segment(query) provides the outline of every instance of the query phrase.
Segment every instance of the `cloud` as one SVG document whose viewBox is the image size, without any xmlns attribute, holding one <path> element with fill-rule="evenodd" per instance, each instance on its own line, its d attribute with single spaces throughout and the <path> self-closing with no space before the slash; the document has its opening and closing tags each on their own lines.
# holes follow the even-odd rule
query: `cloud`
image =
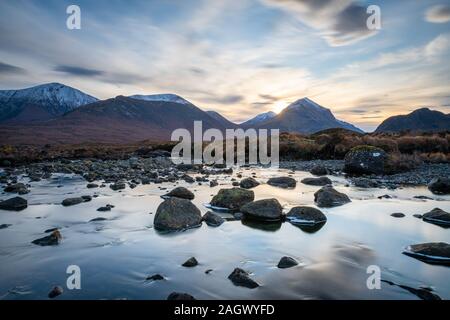
<svg viewBox="0 0 450 320">
<path fill-rule="evenodd" d="M 26 73 L 25 69 L 12 65 L 6 63 L 0 62 L 0 74 L 22 74 Z"/>
<path fill-rule="evenodd" d="M 217 97 L 211 97 L 204 99 L 203 100 L 207 102 L 213 102 L 218 104 L 229 105 L 238 103 L 245 99 L 244 98 L 244 97 L 240 95 L 225 95 L 227 96 Z"/>
<path fill-rule="evenodd" d="M 425 13 L 425 20 L 432 23 L 445 23 L 450 21 L 450 5 L 445 4 L 447 5 L 436 5 L 429 8 Z"/>
<path fill-rule="evenodd" d="M 332 46 L 342 46 L 350 44 L 375 35 L 377 31 L 367 29 L 367 20 L 370 16 L 367 12 L 367 7 L 361 5 L 351 0 L 344 0 L 340 1 L 330 0 L 262 0 L 267 4 L 278 7 L 294 15 L 303 23 L 319 31 L 322 37 Z"/>
<path fill-rule="evenodd" d="M 64 65 L 59 65 L 54 68 L 54 70 L 60 72 L 75 76 L 88 77 L 99 76 L 104 74 L 104 72 L 100 70 L 86 68 L 74 66 Z"/>
</svg>

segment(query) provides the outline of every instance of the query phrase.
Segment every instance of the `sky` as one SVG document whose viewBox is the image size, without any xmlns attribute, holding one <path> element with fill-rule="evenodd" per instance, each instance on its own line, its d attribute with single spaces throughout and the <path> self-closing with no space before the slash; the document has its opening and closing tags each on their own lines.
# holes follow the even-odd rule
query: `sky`
<svg viewBox="0 0 450 320">
<path fill-rule="evenodd" d="M 18 89 L 49 82 L 59 82 L 76 88 L 101 99 L 123 95 L 169 93 L 178 94 L 204 110 L 215 110 L 236 123 L 266 111 L 278 112 L 297 99 L 308 97 L 323 106 L 331 109 L 337 118 L 350 122 L 367 131 L 374 130 L 381 121 L 392 115 L 404 114 L 423 106 L 450 113 L 450 0 L 401 0 L 391 1 L 317 0 L 100 0 L 93 1 L 37 0 L 0 0 L 0 89 Z M 68 5 L 79 5 L 81 12 L 81 29 L 69 30 L 66 25 Z M 367 11 L 368 5 L 378 5 L 381 15 L 381 29 L 368 30 L 366 22 L 370 15 Z"/>
</svg>

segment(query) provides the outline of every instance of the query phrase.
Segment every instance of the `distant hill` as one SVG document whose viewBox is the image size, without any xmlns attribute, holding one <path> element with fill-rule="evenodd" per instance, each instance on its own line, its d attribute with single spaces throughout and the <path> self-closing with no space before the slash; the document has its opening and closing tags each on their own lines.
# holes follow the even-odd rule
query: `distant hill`
<svg viewBox="0 0 450 320">
<path fill-rule="evenodd" d="M 375 132 L 392 132 L 411 131 L 434 132 L 450 130 L 450 114 L 447 114 L 427 108 L 420 108 L 406 115 L 401 115 L 390 117 L 382 122 L 378 127 Z"/>
<path fill-rule="evenodd" d="M 220 122 L 223 126 L 224 127 L 228 129 L 233 129 L 238 127 L 240 126 L 230 121 L 223 116 L 219 113 L 215 111 L 207 111 L 205 112 L 213 118 Z"/>
<path fill-rule="evenodd" d="M 239 126 L 243 128 L 251 128 L 256 126 L 275 117 L 276 117 L 277 114 L 274 112 L 270 111 L 268 112 L 262 113 L 240 124 Z"/>
<path fill-rule="evenodd" d="M 56 118 L 81 106 L 97 101 L 98 99 L 71 87 L 58 83 L 49 83 L 25 89 L 13 90 L 0 90 L 0 122 L 15 123 L 26 123 L 36 121 L 44 121 Z"/>
</svg>

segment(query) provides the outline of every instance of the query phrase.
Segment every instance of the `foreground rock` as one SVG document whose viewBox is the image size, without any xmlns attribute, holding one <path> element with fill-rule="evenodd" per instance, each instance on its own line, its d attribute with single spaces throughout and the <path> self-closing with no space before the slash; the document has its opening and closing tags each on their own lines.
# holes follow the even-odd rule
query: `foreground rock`
<svg viewBox="0 0 450 320">
<path fill-rule="evenodd" d="M 185 293 L 173 292 L 168 296 L 167 300 L 196 300 L 192 295 Z"/>
<path fill-rule="evenodd" d="M 6 186 L 4 189 L 5 192 L 12 193 L 17 193 L 21 195 L 29 193 L 29 191 L 24 183 L 15 183 L 15 184 L 11 184 Z"/>
<path fill-rule="evenodd" d="M 62 238 L 62 237 L 59 231 L 57 230 L 55 230 L 49 235 L 42 238 L 37 239 L 31 242 L 34 244 L 41 246 L 49 246 L 58 245 L 60 242 Z"/>
<path fill-rule="evenodd" d="M 240 183 L 240 187 L 246 189 L 250 189 L 255 187 L 259 185 L 260 183 L 253 178 L 249 177 L 250 178 L 244 178 Z"/>
<path fill-rule="evenodd" d="M 246 217 L 264 221 L 276 221 L 281 219 L 282 215 L 282 207 L 280 203 L 279 203 L 277 199 L 271 198 L 273 199 L 265 199 L 252 202 L 245 205 L 241 207 L 241 211 Z"/>
<path fill-rule="evenodd" d="M 190 258 L 181 265 L 184 267 L 193 267 L 198 265 L 198 262 L 195 257 L 192 257 Z"/>
<path fill-rule="evenodd" d="M 384 173 L 384 167 L 387 156 L 384 150 L 380 148 L 369 146 L 363 145 L 365 146 L 358 146 L 351 149 L 345 156 L 344 172 L 352 174 L 380 174 Z"/>
<path fill-rule="evenodd" d="M 435 208 L 432 210 L 422 215 L 423 222 L 424 221 L 428 222 L 442 226 L 446 226 L 450 227 L 450 213 L 446 212 L 439 208 Z"/>
<path fill-rule="evenodd" d="M 450 265 L 450 244 L 441 242 L 437 243 L 427 243 L 411 245 L 407 247 L 403 253 L 406 255 L 410 256 L 425 262 L 433 264 Z"/>
<path fill-rule="evenodd" d="M 301 183 L 308 185 L 319 186 L 331 185 L 332 183 L 332 182 L 329 178 L 325 177 L 322 177 L 318 178 L 303 178 L 305 179 L 301 180 Z"/>
<path fill-rule="evenodd" d="M 63 288 L 60 286 L 56 286 L 49 292 L 48 297 L 52 299 L 62 294 L 63 292 Z"/>
<path fill-rule="evenodd" d="M 0 210 L 19 211 L 23 210 L 27 208 L 27 200 L 20 197 L 14 197 L 0 202 Z"/>
<path fill-rule="evenodd" d="M 319 210 L 315 208 L 311 207 L 302 206 L 298 206 L 291 209 L 287 214 L 287 218 L 289 222 L 295 225 L 312 225 L 316 224 L 325 223 L 327 220 L 326 216 Z"/>
<path fill-rule="evenodd" d="M 273 178 L 270 178 L 267 182 L 269 185 L 278 187 L 283 188 L 295 188 L 296 186 L 296 180 L 290 177 L 277 177 Z"/>
<path fill-rule="evenodd" d="M 320 208 L 321 207 L 331 207 L 340 206 L 345 204 L 351 202 L 350 198 L 346 195 L 337 191 L 333 187 L 329 186 L 324 186 L 326 187 L 323 187 L 314 194 L 314 200 Z"/>
<path fill-rule="evenodd" d="M 254 199 L 254 191 L 248 190 L 241 188 L 232 188 L 230 189 L 220 189 L 217 195 L 214 196 L 210 204 L 217 207 L 226 208 L 235 211 L 239 210 L 242 206 L 253 201 Z"/>
<path fill-rule="evenodd" d="M 260 285 L 250 278 L 249 273 L 239 268 L 235 268 L 234 270 L 228 277 L 233 283 L 234 285 L 249 288 L 251 289 L 259 287 L 259 286 Z"/>
<path fill-rule="evenodd" d="M 286 256 L 281 258 L 277 266 L 279 268 L 288 268 L 293 267 L 299 264 L 298 263 L 295 259 Z"/>
<path fill-rule="evenodd" d="M 177 231 L 200 226 L 202 219 L 200 210 L 188 200 L 174 197 L 173 197 L 166 200 L 158 206 L 154 221 L 154 226 L 157 230 L 164 231 Z"/>
<path fill-rule="evenodd" d="M 175 197 L 189 200 L 193 200 L 195 196 L 194 195 L 191 191 L 184 187 L 177 187 L 169 192 L 163 197 Z"/>
<path fill-rule="evenodd" d="M 217 214 L 210 211 L 208 211 L 202 218 L 203 222 L 204 220 L 206 224 L 213 227 L 217 227 L 224 223 L 225 221 L 222 217 Z"/>
<path fill-rule="evenodd" d="M 429 183 L 428 188 L 432 193 L 440 195 L 445 195 L 450 194 L 450 178 L 443 178 L 439 177 L 434 179 Z"/>
</svg>

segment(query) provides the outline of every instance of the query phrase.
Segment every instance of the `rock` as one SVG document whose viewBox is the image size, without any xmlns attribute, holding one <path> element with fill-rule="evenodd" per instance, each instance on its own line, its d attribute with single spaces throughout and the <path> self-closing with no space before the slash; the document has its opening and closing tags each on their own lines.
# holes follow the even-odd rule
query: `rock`
<svg viewBox="0 0 450 320">
<path fill-rule="evenodd" d="M 415 196 L 412 198 L 423 200 L 433 200 L 433 198 L 427 196 L 419 195 L 420 196 Z"/>
<path fill-rule="evenodd" d="M 81 197 L 76 197 L 72 198 L 68 198 L 63 200 L 61 204 L 64 206 L 70 206 L 79 204 L 85 202 L 85 200 Z"/>
<path fill-rule="evenodd" d="M 299 264 L 298 263 L 295 259 L 294 259 L 290 257 L 285 256 L 281 258 L 277 266 L 279 268 L 288 268 L 293 267 Z"/>
<path fill-rule="evenodd" d="M 407 247 L 403 253 L 406 255 L 410 256 L 428 263 L 435 264 L 450 265 L 450 244 L 441 242 L 437 243 L 427 243 L 411 245 Z"/>
<path fill-rule="evenodd" d="M 228 276 L 228 280 L 229 278 L 235 286 L 240 286 L 252 289 L 259 287 L 259 286 L 260 285 L 250 278 L 248 272 L 245 271 L 239 268 L 235 268 L 233 272 Z"/>
<path fill-rule="evenodd" d="M 269 185 L 278 187 L 283 188 L 295 188 L 296 186 L 296 180 L 290 177 L 277 177 L 273 178 L 270 178 L 267 182 Z"/>
<path fill-rule="evenodd" d="M 210 183 L 210 187 L 213 187 L 218 186 L 218 181 L 216 180 L 211 180 Z"/>
<path fill-rule="evenodd" d="M 287 218 L 289 222 L 295 225 L 310 225 L 314 224 L 325 223 L 327 220 L 326 216 L 321 211 L 317 209 L 312 207 L 302 206 L 298 206 L 292 208 L 287 214 Z"/>
<path fill-rule="evenodd" d="M 329 186 L 325 186 L 321 188 L 321 189 L 314 193 L 314 200 L 320 208 L 321 207 L 331 207 L 340 206 L 345 204 L 351 202 L 351 201 L 348 196 L 335 190 L 333 187 Z"/>
<path fill-rule="evenodd" d="M 201 225 L 202 218 L 200 210 L 188 200 L 174 197 L 171 197 L 160 204 L 157 209 L 154 220 L 154 226 L 157 230 L 164 231 L 172 231 L 183 230 L 187 228 L 193 228 Z"/>
<path fill-rule="evenodd" d="M 62 237 L 59 231 L 57 230 L 55 230 L 49 235 L 42 238 L 37 239 L 31 242 L 34 244 L 42 246 L 49 246 L 58 245 L 60 242 L 62 238 Z"/>
<path fill-rule="evenodd" d="M 84 195 L 80 198 L 82 198 L 84 202 L 88 202 L 92 200 L 92 196 L 88 195 Z"/>
<path fill-rule="evenodd" d="M 92 219 L 88 222 L 98 222 L 107 220 L 106 218 L 102 217 L 98 217 L 93 219 Z"/>
<path fill-rule="evenodd" d="M 1 224 L 0 227 L 0 229 L 5 229 L 13 225 L 11 224 Z"/>
<path fill-rule="evenodd" d="M 205 274 L 209 274 L 214 270 L 212 269 L 207 269 L 205 272 Z"/>
<path fill-rule="evenodd" d="M 165 278 L 159 274 L 154 274 L 156 275 L 149 276 L 145 279 L 148 281 L 153 281 L 164 280 Z"/>
<path fill-rule="evenodd" d="M 244 178 L 244 179 L 240 181 L 240 187 L 246 189 L 250 189 L 255 187 L 259 185 L 260 183 L 253 178 L 249 177 L 250 178 Z"/>
<path fill-rule="evenodd" d="M 236 187 L 240 186 L 240 183 L 237 181 L 233 181 L 232 184 L 232 186 Z"/>
<path fill-rule="evenodd" d="M 401 218 L 405 217 L 405 214 L 401 213 L 392 213 L 391 216 L 397 218 Z"/>
<path fill-rule="evenodd" d="M 173 292 L 168 296 L 167 300 L 196 300 L 192 295 L 185 293 Z"/>
<path fill-rule="evenodd" d="M 432 193 L 440 195 L 445 195 L 450 194 L 450 178 L 438 177 L 439 178 L 435 178 L 429 183 L 428 188 Z"/>
<path fill-rule="evenodd" d="M 6 186 L 4 189 L 5 192 L 12 193 L 25 194 L 29 193 L 29 191 L 24 183 L 16 183 L 15 184 L 11 184 Z"/>
<path fill-rule="evenodd" d="M 198 262 L 195 257 L 192 257 L 190 258 L 182 264 L 182 266 L 187 267 L 193 267 L 198 265 Z"/>
<path fill-rule="evenodd" d="M 315 165 L 310 171 L 311 174 L 318 176 L 323 176 L 329 174 L 329 170 L 325 167 L 322 165 Z"/>
<path fill-rule="evenodd" d="M 186 174 L 185 173 L 182 177 L 183 180 L 188 183 L 194 183 L 195 181 L 195 179 L 190 176 Z"/>
<path fill-rule="evenodd" d="M 97 209 L 97 211 L 102 212 L 111 211 L 111 209 L 115 206 L 108 204 L 105 206 L 101 207 Z"/>
<path fill-rule="evenodd" d="M 172 190 L 164 196 L 167 197 L 174 197 L 186 199 L 191 200 L 193 200 L 195 196 L 194 195 L 191 191 L 184 187 L 176 187 L 176 188 Z"/>
<path fill-rule="evenodd" d="M 307 185 L 320 186 L 331 185 L 332 183 L 332 181 L 327 177 L 322 177 L 318 178 L 305 178 L 301 180 L 302 183 Z"/>
<path fill-rule="evenodd" d="M 247 217 L 265 221 L 276 221 L 281 219 L 282 215 L 282 207 L 280 203 L 279 203 L 277 199 L 271 198 L 273 199 L 265 199 L 252 202 L 248 203 L 241 207 L 240 211 Z"/>
<path fill-rule="evenodd" d="M 225 208 L 235 211 L 239 210 L 242 206 L 254 200 L 254 191 L 248 190 L 241 188 L 232 188 L 230 189 L 220 189 L 217 195 L 213 197 L 210 204 L 213 206 Z"/>
<path fill-rule="evenodd" d="M 60 229 L 56 227 L 54 228 L 47 229 L 43 232 L 46 233 L 51 233 Z"/>
<path fill-rule="evenodd" d="M 98 184 L 94 183 L 88 183 L 86 187 L 89 188 L 98 188 Z"/>
<path fill-rule="evenodd" d="M 446 212 L 439 208 L 435 208 L 429 212 L 425 213 L 422 217 L 424 221 L 443 226 L 450 226 L 450 213 Z"/>
<path fill-rule="evenodd" d="M 375 188 L 379 187 L 379 183 L 376 181 L 371 179 L 360 177 L 361 178 L 356 178 L 352 180 L 353 183 L 355 187 L 364 188 Z"/>
<path fill-rule="evenodd" d="M 111 183 L 110 188 L 115 191 L 119 190 L 124 189 L 126 188 L 126 184 L 123 182 L 117 182 L 112 184 Z"/>
<path fill-rule="evenodd" d="M 413 217 L 420 219 L 424 218 L 423 217 L 423 215 L 419 214 L 413 214 Z"/>
<path fill-rule="evenodd" d="M 384 195 L 379 196 L 376 198 L 381 199 L 390 199 L 393 197 L 391 196 L 386 194 Z"/>
<path fill-rule="evenodd" d="M 210 211 L 208 211 L 202 218 L 202 219 L 208 226 L 217 227 L 224 223 L 225 221 L 222 217 L 217 214 Z"/>
<path fill-rule="evenodd" d="M 62 294 L 63 292 L 63 288 L 60 286 L 56 286 L 49 292 L 48 297 L 52 299 Z"/>
<path fill-rule="evenodd" d="M 344 172 L 352 174 L 384 174 L 384 167 L 387 156 L 383 149 L 371 146 L 364 145 L 352 148 L 345 156 Z"/>
<path fill-rule="evenodd" d="M 23 210 L 27 208 L 27 200 L 20 197 L 14 197 L 0 202 L 0 210 L 19 211 Z"/>
</svg>

